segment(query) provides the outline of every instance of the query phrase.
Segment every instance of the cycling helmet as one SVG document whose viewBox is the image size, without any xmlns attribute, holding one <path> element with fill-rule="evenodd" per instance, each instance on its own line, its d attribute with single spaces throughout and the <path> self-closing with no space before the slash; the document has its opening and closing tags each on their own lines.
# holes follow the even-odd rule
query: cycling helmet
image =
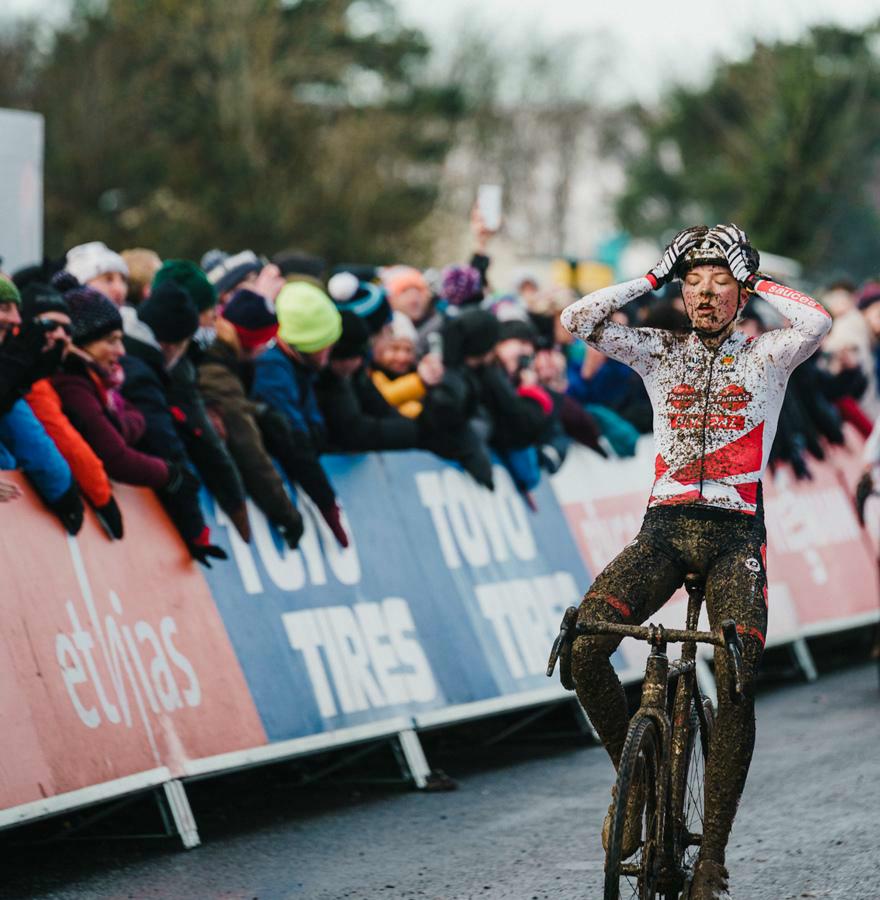
<svg viewBox="0 0 880 900">
<path fill-rule="evenodd" d="M 706 237 L 684 254 L 677 267 L 677 275 L 680 279 L 691 269 L 703 265 L 715 265 L 727 267 L 728 263 L 724 250 L 719 243 L 708 237 Z"/>
<path fill-rule="evenodd" d="M 707 236 L 685 254 L 678 264 L 676 273 L 678 278 L 682 278 L 689 270 L 702 265 L 715 265 L 728 267 L 728 262 L 723 247 L 712 238 Z M 753 263 L 749 267 L 751 271 L 757 271 L 760 263 L 760 254 L 748 243 L 741 246 L 747 261 Z"/>
</svg>

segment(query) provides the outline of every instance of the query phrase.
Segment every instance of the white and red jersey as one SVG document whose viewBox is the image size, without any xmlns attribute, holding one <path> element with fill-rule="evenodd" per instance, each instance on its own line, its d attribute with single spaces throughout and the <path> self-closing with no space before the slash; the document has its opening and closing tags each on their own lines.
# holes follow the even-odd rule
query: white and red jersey
<svg viewBox="0 0 880 900">
<path fill-rule="evenodd" d="M 760 480 L 766 467 L 789 377 L 793 370 L 813 353 L 831 326 L 831 317 L 815 300 L 791 288 L 763 279 L 756 284 L 756 292 L 790 322 L 789 326 L 750 339 L 736 330 L 716 349 L 707 348 L 695 333 L 676 333 L 660 329 L 628 327 L 609 320 L 613 312 L 653 289 L 648 278 L 640 278 L 594 292 L 564 309 L 561 323 L 570 332 L 612 358 L 630 365 L 644 380 L 653 408 L 656 448 L 655 477 L 649 505 L 694 504 L 755 514 Z"/>
</svg>

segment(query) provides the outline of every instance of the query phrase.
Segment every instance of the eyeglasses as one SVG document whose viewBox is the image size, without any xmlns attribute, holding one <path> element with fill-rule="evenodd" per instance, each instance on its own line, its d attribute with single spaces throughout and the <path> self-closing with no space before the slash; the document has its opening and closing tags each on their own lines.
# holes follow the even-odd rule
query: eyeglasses
<svg viewBox="0 0 880 900">
<path fill-rule="evenodd" d="M 66 335 L 71 336 L 72 334 L 72 326 L 70 323 L 55 321 L 57 320 L 46 318 L 39 318 L 35 321 L 47 334 L 60 328 L 64 331 Z"/>
</svg>

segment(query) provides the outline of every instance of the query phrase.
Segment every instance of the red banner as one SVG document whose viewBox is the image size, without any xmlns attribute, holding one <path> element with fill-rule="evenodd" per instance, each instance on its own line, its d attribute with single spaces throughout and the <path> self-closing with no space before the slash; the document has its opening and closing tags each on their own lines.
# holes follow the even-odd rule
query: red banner
<svg viewBox="0 0 880 900">
<path fill-rule="evenodd" d="M 35 498 L 25 479 L 16 473 L 2 473 L 3 480 L 19 482 L 27 497 L 1 506 L 0 566 L 6 575 L 0 606 L 4 625 L 0 647 L 0 726 L 5 740 L 0 769 L 0 808 L 6 808 L 164 766 L 177 775 L 185 760 L 266 744 L 265 733 L 208 587 L 151 491 L 115 486 L 116 496 L 124 513 L 126 539 L 110 543 L 90 511 L 79 537 L 69 538 L 55 517 Z"/>
</svg>

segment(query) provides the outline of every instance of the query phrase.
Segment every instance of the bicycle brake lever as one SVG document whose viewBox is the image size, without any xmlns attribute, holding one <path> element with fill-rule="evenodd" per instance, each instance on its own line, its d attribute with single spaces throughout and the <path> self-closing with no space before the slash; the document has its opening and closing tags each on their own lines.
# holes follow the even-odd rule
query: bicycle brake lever
<svg viewBox="0 0 880 900">
<path fill-rule="evenodd" d="M 577 609 L 573 606 L 566 609 L 562 620 L 559 633 L 555 639 L 552 646 L 548 662 L 546 673 L 547 677 L 552 677 L 561 651 L 565 643 L 571 640 L 571 634 L 574 629 L 577 616 Z"/>
<path fill-rule="evenodd" d="M 742 667 L 742 657 L 743 645 L 734 620 L 726 620 L 721 623 L 721 629 L 726 646 L 733 669 L 733 683 L 730 687 L 730 695 L 732 702 L 739 705 L 744 695 L 744 685 Z"/>
</svg>

